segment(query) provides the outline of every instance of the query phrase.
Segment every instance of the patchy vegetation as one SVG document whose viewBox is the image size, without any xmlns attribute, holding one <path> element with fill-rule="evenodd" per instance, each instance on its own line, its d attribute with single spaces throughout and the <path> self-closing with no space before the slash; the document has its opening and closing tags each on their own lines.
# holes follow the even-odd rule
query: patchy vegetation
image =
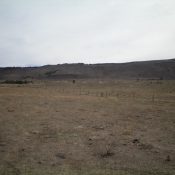
<svg viewBox="0 0 175 175">
<path fill-rule="evenodd" d="M 33 79 L 46 80 L 51 79 L 49 80 L 55 79 L 59 80 L 72 79 L 96 79 L 94 78 L 121 80 L 119 79 L 126 80 L 130 79 L 147 80 L 175 80 L 175 59 L 171 59 L 169 60 L 144 61 L 140 62 L 122 63 L 87 64 L 80 64 L 82 63 L 74 64 L 65 64 L 51 65 L 47 65 L 40 67 L 29 67 L 21 68 L 17 67 L 11 68 L 0 68 L 0 80 L 7 79 L 11 79 L 12 77 L 15 79 L 21 79 L 24 77 L 30 77 Z"/>
<path fill-rule="evenodd" d="M 33 84 L 29 84 L 19 87 L 14 85 L 0 84 L 0 170 L 0 175 L 85 175 L 175 175 L 175 132 L 174 128 L 175 124 L 175 81 L 156 80 L 146 81 L 137 81 L 85 80 L 76 80 L 76 84 L 71 81 L 38 81 Z"/>
<path fill-rule="evenodd" d="M 6 80 L 0 83 L 5 84 L 25 84 L 32 83 L 32 81 L 22 80 Z"/>
</svg>

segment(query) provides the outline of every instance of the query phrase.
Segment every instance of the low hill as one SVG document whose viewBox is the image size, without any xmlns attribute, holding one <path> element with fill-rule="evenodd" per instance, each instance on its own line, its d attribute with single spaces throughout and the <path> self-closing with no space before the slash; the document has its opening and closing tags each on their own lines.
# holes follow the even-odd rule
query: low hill
<svg viewBox="0 0 175 175">
<path fill-rule="evenodd" d="M 171 79 L 175 79 L 175 59 L 171 59 L 169 60 L 147 61 L 138 62 L 120 63 L 115 63 L 93 64 L 85 64 L 81 63 L 73 64 L 67 64 L 49 65 L 38 67 L 12 67 L 0 68 L 0 80 L 13 80 L 36 79 L 73 79 L 96 78 L 103 79 L 101 78 L 120 79 Z"/>
</svg>

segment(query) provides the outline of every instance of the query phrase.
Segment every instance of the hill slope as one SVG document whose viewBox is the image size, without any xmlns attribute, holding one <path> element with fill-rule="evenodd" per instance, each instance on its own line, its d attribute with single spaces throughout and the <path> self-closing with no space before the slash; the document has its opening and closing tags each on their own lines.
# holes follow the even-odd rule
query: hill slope
<svg viewBox="0 0 175 175">
<path fill-rule="evenodd" d="M 68 64 L 48 65 L 40 67 L 24 67 L 26 68 L 16 67 L 0 68 L 0 80 L 5 80 L 28 79 L 70 79 L 83 78 L 100 78 L 129 79 L 175 79 L 175 59 L 171 59 L 169 60 L 147 61 L 140 62 L 120 63 L 93 64 L 85 64 L 81 63 L 75 64 Z"/>
</svg>

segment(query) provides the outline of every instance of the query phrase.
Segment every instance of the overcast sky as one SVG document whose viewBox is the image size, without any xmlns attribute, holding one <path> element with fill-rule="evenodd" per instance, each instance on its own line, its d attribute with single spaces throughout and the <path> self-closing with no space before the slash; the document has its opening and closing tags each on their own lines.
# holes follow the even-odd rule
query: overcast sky
<svg viewBox="0 0 175 175">
<path fill-rule="evenodd" d="M 0 0 L 0 66 L 24 66 L 66 63 L 81 62 L 88 63 L 121 62 L 156 59 L 167 59 L 175 57 L 175 0 Z"/>
</svg>

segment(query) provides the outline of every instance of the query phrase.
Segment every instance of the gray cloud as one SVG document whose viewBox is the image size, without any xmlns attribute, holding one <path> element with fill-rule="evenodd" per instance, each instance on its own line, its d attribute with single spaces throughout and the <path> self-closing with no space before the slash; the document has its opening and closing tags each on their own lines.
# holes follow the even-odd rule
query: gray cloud
<svg viewBox="0 0 175 175">
<path fill-rule="evenodd" d="M 121 62 L 137 60 L 159 59 L 172 58 L 175 56 L 175 11 L 174 13 L 175 4 L 175 0 L 110 0 L 73 0 L 32 0 L 28 1 L 18 0 L 0 0 L 0 66 L 17 66 L 51 64 L 78 62 L 92 63 L 103 62 Z"/>
</svg>

